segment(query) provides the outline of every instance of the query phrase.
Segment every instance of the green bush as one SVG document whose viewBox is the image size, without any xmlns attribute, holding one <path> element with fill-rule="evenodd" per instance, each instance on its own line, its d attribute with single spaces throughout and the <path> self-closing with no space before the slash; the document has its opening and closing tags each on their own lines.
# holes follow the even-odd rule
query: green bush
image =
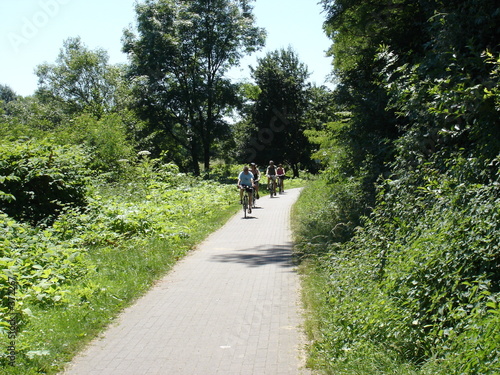
<svg viewBox="0 0 500 375">
<path fill-rule="evenodd" d="M 69 287 L 88 272 L 89 265 L 85 260 L 81 251 L 68 243 L 62 245 L 52 231 L 33 228 L 26 224 L 18 223 L 4 214 L 0 214 L 0 270 L 0 326 L 0 365 L 5 365 L 9 360 L 8 345 L 15 340 L 18 334 L 28 326 L 33 317 L 32 308 L 36 306 L 47 308 L 59 305 L 66 305 L 68 301 Z"/>
<path fill-rule="evenodd" d="M 91 152 L 90 168 L 102 172 L 112 172 L 119 175 L 114 178 L 121 176 L 122 168 L 126 163 L 126 161 L 131 162 L 135 161 L 136 156 L 134 151 L 133 144 L 127 135 L 126 118 L 115 113 L 110 113 L 98 119 L 88 114 L 83 114 L 68 122 L 59 128 L 55 134 L 57 141 L 66 144 L 85 145 Z"/>
<path fill-rule="evenodd" d="M 62 238 L 77 240 L 84 246 L 90 246 L 114 244 L 127 239 L 133 238 L 154 236 L 170 240 L 175 240 L 189 235 L 191 225 L 202 217 L 209 217 L 219 207 L 225 207 L 235 201 L 236 193 L 233 187 L 200 180 L 181 174 L 176 175 L 177 186 L 167 177 L 169 166 L 164 166 L 158 170 L 163 179 L 139 181 L 103 191 L 103 195 L 97 195 L 89 199 L 88 209 L 84 212 L 72 210 L 67 210 L 53 226 Z"/>
<path fill-rule="evenodd" d="M 379 274 L 382 288 L 393 301 L 398 301 L 403 318 L 398 322 L 404 328 L 423 358 L 428 358 L 452 345 L 455 337 L 482 320 L 490 302 L 499 299 L 500 277 L 498 273 L 500 262 L 499 244 L 500 240 L 500 190 L 498 184 L 472 184 L 457 178 L 452 174 L 438 174 L 430 168 L 425 168 L 427 183 L 410 195 L 404 187 L 399 187 L 385 209 L 381 209 L 375 225 L 382 229 L 377 236 L 383 244 L 378 256 L 384 263 L 379 262 Z M 411 212 L 416 213 L 413 217 L 409 216 Z"/>
<path fill-rule="evenodd" d="M 230 164 L 219 162 L 213 164 L 209 172 L 206 177 L 212 180 L 218 181 L 222 183 L 226 183 L 230 184 L 232 183 L 236 184 L 239 173 L 243 170 L 243 165 Z M 263 173 L 261 170 L 261 174 Z"/>
<path fill-rule="evenodd" d="M 316 256 L 328 251 L 328 246 L 334 243 L 339 243 L 347 241 L 351 238 L 363 215 L 367 214 L 366 195 L 358 179 L 347 179 L 331 183 L 323 179 L 319 179 L 307 185 L 301 196 L 298 212 L 300 225 L 296 229 L 296 251 L 302 256 Z"/>
<path fill-rule="evenodd" d="M 482 316 L 477 316 L 473 324 L 465 327 L 463 331 L 452 340 L 451 345 L 443 350 L 438 358 L 432 358 L 423 368 L 423 373 L 431 375 L 438 373 L 443 374 L 457 373 L 464 374 L 473 374 L 494 375 L 500 373 L 500 348 L 498 344 L 500 341 L 500 311 L 498 302 L 488 302 L 488 311 Z"/>
<path fill-rule="evenodd" d="M 495 163 L 482 163 L 475 159 L 464 160 L 458 157 L 447 162 L 447 171 L 442 170 L 442 163 L 427 163 L 380 184 L 377 204 L 371 216 L 355 231 L 351 240 L 344 243 L 330 243 L 328 252 L 315 258 L 322 277 L 317 286 L 317 302 L 311 361 L 328 373 L 336 373 L 352 359 L 351 373 L 365 373 L 355 371 L 357 361 L 364 356 L 365 365 L 384 353 L 396 363 L 405 364 L 422 374 L 474 373 L 487 374 L 500 373 L 498 310 L 500 295 L 500 184 L 496 181 L 478 183 L 480 171 Z M 317 210 L 312 210 L 312 216 L 301 215 L 307 220 L 317 219 Z M 372 373 L 388 373 L 388 369 Z"/>
<path fill-rule="evenodd" d="M 86 206 L 86 188 L 88 173 L 86 166 L 89 159 L 80 146 L 54 146 L 45 141 L 17 141 L 0 143 L 0 210 L 17 220 L 27 222 L 33 225 L 52 223 L 65 206 L 78 207 Z"/>
</svg>

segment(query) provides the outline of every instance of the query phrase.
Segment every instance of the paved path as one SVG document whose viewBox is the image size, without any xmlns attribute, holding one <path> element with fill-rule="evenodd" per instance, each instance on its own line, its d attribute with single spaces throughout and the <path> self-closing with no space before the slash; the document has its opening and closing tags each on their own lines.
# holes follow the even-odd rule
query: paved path
<svg viewBox="0 0 500 375">
<path fill-rule="evenodd" d="M 96 340 L 68 366 L 65 374 L 104 375 L 108 374 L 119 375 L 200 375 L 223 374 L 294 375 L 309 373 L 302 367 L 301 354 L 302 343 L 299 286 L 299 279 L 291 260 L 290 208 L 300 193 L 298 189 L 292 189 L 275 198 L 261 197 L 250 218 L 244 219 L 241 210 L 222 228 L 210 236 L 197 248 L 176 265 L 173 270 L 155 285 L 152 290 L 125 311 L 100 339 Z"/>
</svg>

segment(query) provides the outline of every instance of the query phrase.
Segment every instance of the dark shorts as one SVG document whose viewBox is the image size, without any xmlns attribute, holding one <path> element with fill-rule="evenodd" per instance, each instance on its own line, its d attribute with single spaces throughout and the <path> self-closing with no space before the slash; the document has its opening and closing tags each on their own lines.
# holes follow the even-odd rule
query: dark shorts
<svg viewBox="0 0 500 375">
<path fill-rule="evenodd" d="M 244 187 L 245 189 L 248 193 L 252 193 L 253 192 L 253 188 L 250 186 L 242 185 L 243 189 Z"/>
</svg>

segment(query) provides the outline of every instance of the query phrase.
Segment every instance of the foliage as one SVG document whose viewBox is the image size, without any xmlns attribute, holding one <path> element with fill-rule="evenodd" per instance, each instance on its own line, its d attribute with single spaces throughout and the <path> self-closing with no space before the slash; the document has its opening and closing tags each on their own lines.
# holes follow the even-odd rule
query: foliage
<svg viewBox="0 0 500 375">
<path fill-rule="evenodd" d="M 327 34 L 331 37 L 333 44 L 329 52 L 333 59 L 334 72 L 338 83 L 335 93 L 335 100 L 338 112 L 350 112 L 349 126 L 344 126 L 337 139 L 346 149 L 346 169 L 352 175 L 363 174 L 367 191 L 373 194 L 373 184 L 381 173 L 387 173 L 385 163 L 392 160 L 393 154 L 391 142 L 398 137 L 397 119 L 393 110 L 387 108 L 388 94 L 378 75 L 383 66 L 375 58 L 380 45 L 390 45 L 391 49 L 398 52 L 403 62 L 420 55 L 427 36 L 426 29 L 422 27 L 427 15 L 421 2 L 394 0 L 385 0 L 376 2 L 344 0 L 335 1 L 322 0 L 327 17 L 324 27 Z"/>
<path fill-rule="evenodd" d="M 39 82 L 38 90 L 34 96 L 26 97 L 15 96 L 8 88 L 1 88 L 6 100 L 2 105 L 3 111 L 0 120 L 0 135 L 4 140 L 16 141 L 20 139 L 46 140 L 42 142 L 64 145 L 84 146 L 90 155 L 89 167 L 98 172 L 107 172 L 110 178 L 116 178 L 123 170 L 121 160 L 129 160 L 134 158 L 135 154 L 134 146 L 138 143 L 137 135 L 143 125 L 131 111 L 126 108 L 129 104 L 130 90 L 124 80 L 123 67 L 108 65 L 108 55 L 102 50 L 90 51 L 82 42 L 80 38 L 70 38 L 64 41 L 64 45 L 55 64 L 42 64 L 37 67 Z"/>
<path fill-rule="evenodd" d="M 85 274 L 87 265 L 82 260 L 81 252 L 73 246 L 59 243 L 53 230 L 48 229 L 42 230 L 38 228 L 33 228 L 25 224 L 19 223 L 4 214 L 0 214 L 1 245 L 0 250 L 0 265 L 3 271 L 0 277 L 0 292 L 2 303 L 2 316 L 8 314 L 7 309 L 10 283 L 8 279 L 13 279 L 16 284 L 16 310 L 26 307 L 28 303 L 56 304 L 64 301 L 67 291 L 63 288 Z M 0 323 L 4 331 L 6 326 L 6 318 L 1 318 Z"/>
<path fill-rule="evenodd" d="M 51 131 L 59 124 L 67 119 L 67 117 L 60 108 L 43 103 L 37 98 L 33 96 L 31 97 L 20 97 L 16 100 L 12 101 L 5 105 L 6 110 L 6 114 L 3 119 L 4 124 L 1 130 L 1 135 L 7 139 L 16 140 L 22 137 L 44 137 L 46 133 Z"/>
<path fill-rule="evenodd" d="M 343 222 L 338 215 L 331 215 L 329 223 L 308 235 L 306 230 L 300 231 L 298 250 L 312 259 L 320 278 L 312 281 L 314 310 L 318 311 L 309 334 L 314 338 L 310 363 L 328 373 L 420 373 L 425 374 L 472 373 L 499 373 L 498 331 L 499 267 L 498 246 L 499 240 L 498 157 L 500 153 L 498 104 L 499 8 L 495 2 L 487 0 L 421 1 L 387 0 L 379 1 L 323 0 L 327 17 L 325 29 L 334 42 L 331 51 L 338 84 L 335 94 L 336 113 L 346 113 L 347 117 L 332 118 L 321 128 L 307 134 L 320 147 L 314 156 L 326 164 L 326 187 L 319 189 L 323 194 L 338 183 L 347 188 L 352 180 L 358 181 L 362 207 L 372 207 L 372 211 L 352 233 L 351 241 L 331 241 L 332 228 Z M 313 227 L 318 209 L 311 208 L 312 215 L 303 214 L 303 228 Z M 368 370 L 382 355 L 390 360 L 383 368 Z"/>
<path fill-rule="evenodd" d="M 59 142 L 63 144 L 83 144 L 91 153 L 90 168 L 96 171 L 119 174 L 124 164 L 130 162 L 134 161 L 136 154 L 126 124 L 126 112 L 120 114 L 115 113 L 105 114 L 100 119 L 88 114 L 83 114 L 75 118 L 71 121 L 60 126 L 53 134 L 54 138 Z"/>
<path fill-rule="evenodd" d="M 319 162 L 327 179 L 335 180 L 340 175 L 350 175 L 346 172 L 351 172 L 353 168 L 348 168 L 349 162 L 347 159 L 347 149 L 340 140 L 340 136 L 350 120 L 349 113 L 336 112 L 332 117 L 332 121 L 326 122 L 316 128 L 306 130 L 304 133 L 312 144 L 317 145 L 317 150 L 310 157 Z"/>
<path fill-rule="evenodd" d="M 339 180 L 335 182 L 328 181 L 323 176 L 308 185 L 302 193 L 300 201 L 303 208 L 296 213 L 299 223 L 295 229 L 296 243 L 295 251 L 300 258 L 313 258 L 328 251 L 329 247 L 333 244 L 345 242 L 351 238 L 359 224 L 359 218 L 367 211 L 362 207 L 365 199 L 360 183 L 355 179 Z"/>
<path fill-rule="evenodd" d="M 256 68 L 252 70 L 252 75 L 259 89 L 258 94 L 254 102 L 251 119 L 256 128 L 248 131 L 246 149 L 254 151 L 249 155 L 245 155 L 249 160 L 263 165 L 272 160 L 290 165 L 294 176 L 298 178 L 299 168 L 311 168 L 311 163 L 309 158 L 311 146 L 304 134 L 305 116 L 309 103 L 308 98 L 310 87 L 306 81 L 309 76 L 306 66 L 300 62 L 295 52 L 290 48 L 267 53 L 265 57 L 258 59 Z"/>
<path fill-rule="evenodd" d="M 65 114 L 72 115 L 88 112 L 95 116 L 99 117 L 116 105 L 116 94 L 120 77 L 120 69 L 108 65 L 108 54 L 103 50 L 90 51 L 82 42 L 79 37 L 66 39 L 55 64 L 42 64 L 37 67 L 36 72 L 39 79 L 39 85 L 36 95 L 42 102 L 49 103 L 51 107 L 60 107 Z"/>
<path fill-rule="evenodd" d="M 10 86 L 0 84 L 0 102 L 3 102 L 3 104 L 6 104 L 10 102 L 14 101 L 18 99 L 18 96 Z"/>
<path fill-rule="evenodd" d="M 174 164 L 164 164 L 142 153 L 140 163 L 130 165 L 128 180 L 112 184 L 95 180 L 99 184 L 88 190 L 88 204 L 84 211 L 66 207 L 50 227 L 42 230 L 18 223 L 3 214 L 2 219 L 0 248 L 3 252 L 0 259 L 7 271 L 1 279 L 0 290 L 4 298 L 0 324 L 4 329 L 1 342 L 2 353 L 6 353 L 9 314 L 6 306 L 8 291 L 7 275 L 14 274 L 19 283 L 16 298 L 16 312 L 20 318 L 16 340 L 17 367 L 4 367 L 7 373 L 57 373 L 67 360 L 103 329 L 117 313 L 143 293 L 181 257 L 234 212 L 237 193 L 234 186 L 198 179 L 181 173 Z M 5 365 L 9 360 L 4 356 L 0 359 Z"/>
<path fill-rule="evenodd" d="M 26 224 L 18 223 L 4 214 L 0 212 L 0 266 L 2 270 L 0 277 L 0 337 L 9 337 L 9 341 L 0 340 L 0 363 L 2 367 L 11 361 L 7 347 L 17 340 L 18 335 L 32 323 L 34 309 L 39 308 L 47 309 L 56 306 L 64 306 L 68 303 L 69 289 L 76 282 L 89 272 L 89 264 L 84 259 L 81 250 L 70 243 L 61 243 L 51 230 L 34 229 Z"/>
<path fill-rule="evenodd" d="M 385 0 L 377 2 L 342 0 L 336 1 L 322 0 L 327 16 L 325 30 L 334 43 L 330 51 L 334 59 L 334 71 L 339 83 L 335 93 L 339 110 L 351 112 L 351 119 L 338 138 L 348 150 L 346 163 L 356 171 L 366 170 L 366 187 L 373 192 L 373 184 L 381 173 L 387 178 L 391 172 L 389 166 L 395 156 L 394 141 L 404 138 L 407 154 L 399 162 L 406 162 L 410 168 L 438 151 L 455 152 L 462 147 L 475 157 L 494 158 L 500 150 L 494 128 L 498 128 L 498 111 L 495 107 L 492 89 L 499 84 L 492 61 L 498 54 L 498 42 L 500 35 L 497 26 L 500 14 L 496 4 L 489 0 L 469 0 L 418 2 L 395 0 Z"/>
<path fill-rule="evenodd" d="M 347 373 L 371 373 L 360 369 L 371 363 L 378 363 L 381 356 L 391 360 L 374 373 L 387 373 L 389 367 L 395 373 L 445 374 L 450 373 L 497 373 L 500 368 L 500 353 L 498 349 L 498 301 L 500 297 L 499 258 L 500 228 L 499 222 L 500 208 L 498 177 L 489 183 L 471 182 L 470 178 L 487 168 L 480 160 L 455 158 L 448 161 L 448 173 L 440 173 L 440 163 L 428 163 L 411 172 L 405 171 L 394 180 L 385 180 L 380 184 L 377 202 L 372 214 L 355 230 L 352 240 L 342 244 L 334 242 L 319 244 L 318 237 L 329 237 L 328 224 L 317 232 L 308 230 L 318 219 L 318 204 L 302 203 L 304 212 L 300 213 L 302 231 L 298 229 L 299 253 L 308 255 L 320 276 L 311 286 L 313 299 L 307 303 L 315 308 L 315 318 L 310 324 L 310 334 L 313 339 L 310 364 L 329 373 L 336 373 L 341 369 Z M 315 197 L 323 196 L 331 187 L 316 185 Z M 328 221 L 331 229 L 339 220 L 334 217 Z M 496 158 L 491 165 L 499 163 Z"/>
<path fill-rule="evenodd" d="M 138 111 L 148 122 L 149 127 L 147 135 L 153 137 L 157 148 L 151 151 L 155 157 L 167 149 L 173 152 L 172 159 L 181 165 L 188 157 L 194 174 L 199 174 L 199 160 L 203 160 L 204 166 L 208 172 L 214 143 L 227 137 L 229 133 L 224 117 L 237 103 L 236 86 L 223 76 L 231 66 L 235 66 L 243 55 L 254 51 L 263 45 L 264 32 L 255 26 L 250 1 L 236 1 L 220 0 L 207 2 L 190 0 L 179 1 L 163 0 L 150 0 L 136 6 L 137 18 L 137 36 L 129 29 L 125 34 L 124 51 L 129 54 L 131 61 L 130 76 L 134 84 Z"/>
<path fill-rule="evenodd" d="M 0 209 L 13 218 L 36 225 L 37 224 L 51 224 L 65 207 L 84 207 L 86 203 L 86 188 L 88 173 L 86 166 L 88 162 L 88 156 L 80 147 L 72 146 L 56 146 L 44 141 L 18 141 L 16 142 L 2 142 L 0 146 L 1 151 L 0 162 Z"/>
<path fill-rule="evenodd" d="M 500 151 L 500 141 L 494 134 L 498 124 L 497 92 L 494 88 L 498 86 L 498 73 L 494 56 L 488 52 L 476 58 L 474 67 L 480 74 L 473 76 L 463 70 L 464 60 L 450 56 L 448 63 L 450 67 L 438 75 L 430 70 L 429 62 L 414 66 L 403 66 L 394 70 L 394 66 L 398 65 L 398 57 L 385 50 L 380 56 L 387 61 L 387 72 L 393 72 L 385 78 L 392 97 L 389 104 L 412 121 L 404 127 L 405 131 L 398 141 L 398 161 L 410 167 L 426 160 L 433 154 L 438 152 L 449 154 L 461 150 L 462 154 L 485 159 L 493 159 Z"/>
<path fill-rule="evenodd" d="M 209 215 L 213 207 L 228 205 L 231 200 L 228 187 L 215 184 L 209 181 L 196 183 L 194 187 L 187 177 L 176 174 L 164 182 L 147 178 L 139 183 L 130 182 L 121 194 L 110 195 L 105 198 L 98 196 L 89 201 L 89 210 L 83 214 L 73 211 L 68 211 L 62 219 L 55 223 L 55 228 L 65 239 L 78 238 L 84 246 L 101 246 L 118 243 L 124 240 L 137 237 L 152 236 L 169 240 L 182 238 L 189 235 L 190 227 L 199 219 L 200 215 Z M 205 200 L 211 193 L 215 194 L 209 205 Z M 123 199 L 124 193 L 132 194 L 125 202 Z M 189 182 L 185 186 L 181 181 L 185 179 Z M 102 207 L 105 200 L 106 206 Z"/>
<path fill-rule="evenodd" d="M 223 183 L 232 184 L 236 184 L 237 180 L 237 177 L 242 170 L 244 165 L 239 165 L 229 164 L 218 162 L 220 163 L 215 162 L 212 166 L 210 173 L 206 178 Z"/>
<path fill-rule="evenodd" d="M 0 135 L 4 140 L 13 141 L 32 139 L 35 143 L 39 142 L 69 147 L 73 145 L 85 148 L 89 156 L 88 167 L 98 173 L 107 173 L 110 178 L 117 178 L 124 171 L 125 161 L 134 162 L 136 158 L 136 153 L 135 149 L 140 142 L 136 137 L 143 125 L 131 111 L 124 109 L 118 110 L 125 102 L 115 106 L 113 111 L 109 111 L 98 116 L 86 112 L 69 114 L 64 112 L 62 107 L 53 102 L 48 103 L 36 96 L 31 97 L 19 98 L 5 105 L 7 114 L 0 118 Z"/>
</svg>

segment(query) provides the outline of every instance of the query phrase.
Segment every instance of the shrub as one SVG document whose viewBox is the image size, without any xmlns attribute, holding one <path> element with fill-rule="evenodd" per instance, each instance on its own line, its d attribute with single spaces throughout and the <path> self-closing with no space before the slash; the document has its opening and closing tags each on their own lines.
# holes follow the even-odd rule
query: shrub
<svg viewBox="0 0 500 375">
<path fill-rule="evenodd" d="M 354 178 L 328 183 L 322 178 L 309 184 L 302 194 L 298 212 L 299 216 L 304 215 L 300 220 L 301 225 L 297 228 L 296 239 L 297 243 L 296 250 L 301 256 L 316 256 L 328 251 L 328 245 L 348 241 L 354 233 L 356 226 L 360 224 L 361 217 L 368 212 L 366 205 L 366 194 L 363 190 L 360 181 Z"/>
<path fill-rule="evenodd" d="M 81 252 L 73 246 L 60 244 L 51 231 L 33 228 L 26 224 L 18 223 L 4 214 L 0 214 L 0 267 L 2 271 L 0 275 L 0 334 L 4 339 L 8 336 L 9 340 L 0 340 L 0 364 L 8 360 L 8 352 L 6 347 L 27 324 L 32 316 L 30 306 L 40 306 L 47 307 L 66 303 L 69 284 L 73 283 L 88 272 L 88 267 Z"/>
<path fill-rule="evenodd" d="M 354 231 L 352 239 L 344 243 L 330 243 L 327 253 L 317 258 L 323 282 L 319 287 L 319 307 L 312 355 L 315 361 L 332 373 L 347 361 L 365 356 L 365 362 L 375 361 L 377 354 L 386 352 L 396 362 L 405 363 L 426 374 L 473 373 L 490 374 L 499 373 L 500 361 L 498 319 L 498 305 L 500 297 L 500 252 L 500 186 L 497 181 L 488 181 L 477 173 L 493 163 L 458 158 L 445 162 L 423 164 L 411 171 L 406 171 L 392 180 L 386 180 L 381 183 L 376 207 L 370 217 Z M 354 353 L 366 347 L 371 347 L 370 353 Z M 311 218 L 316 219 L 317 215 L 314 209 Z"/>
<path fill-rule="evenodd" d="M 88 114 L 84 114 L 76 118 L 59 129 L 56 135 L 60 142 L 72 144 L 84 144 L 88 149 L 92 150 L 90 163 L 90 167 L 95 170 L 102 172 L 121 172 L 122 160 L 129 160 L 135 157 L 133 145 L 127 135 L 126 119 L 120 115 L 111 113 L 106 115 L 99 119 Z"/>
<path fill-rule="evenodd" d="M 17 220 L 27 222 L 33 225 L 42 224 L 51 224 L 65 206 L 81 207 L 86 205 L 86 183 L 89 175 L 86 166 L 89 158 L 80 146 L 54 146 L 45 141 L 17 141 L 0 143 L 0 210 Z"/>
</svg>

